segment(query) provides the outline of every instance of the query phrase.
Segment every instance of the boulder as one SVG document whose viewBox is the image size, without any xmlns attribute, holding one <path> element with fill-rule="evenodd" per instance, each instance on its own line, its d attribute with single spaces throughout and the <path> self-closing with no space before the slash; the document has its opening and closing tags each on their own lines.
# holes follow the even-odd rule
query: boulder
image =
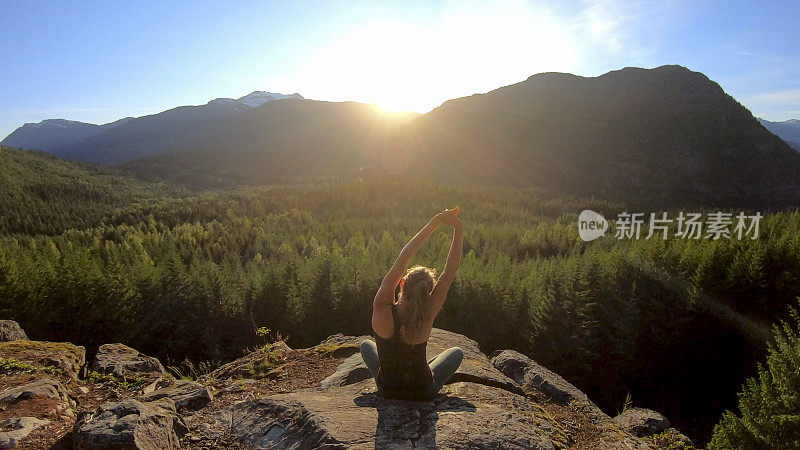
<svg viewBox="0 0 800 450">
<path fill-rule="evenodd" d="M 320 383 L 320 387 L 324 388 L 336 386 L 343 386 L 361 381 L 371 377 L 371 373 L 364 363 L 360 352 L 349 357 L 338 366 L 334 373 L 327 377 Z"/>
<path fill-rule="evenodd" d="M 29 364 L 41 369 L 57 369 L 70 378 L 77 379 L 79 373 L 85 362 L 85 348 L 81 346 L 76 346 L 70 343 L 61 343 L 20 340 L 5 342 L 0 342 L 0 358 L 12 359 Z"/>
<path fill-rule="evenodd" d="M 91 366 L 92 370 L 100 373 L 111 374 L 121 377 L 135 373 L 163 373 L 164 369 L 158 359 L 145 355 L 130 347 L 117 343 L 112 344 L 105 344 L 100 346 L 94 361 Z"/>
<path fill-rule="evenodd" d="M 13 403 L 30 399 L 36 396 L 46 397 L 60 400 L 69 403 L 69 396 L 66 390 L 61 383 L 50 378 L 43 378 L 27 384 L 7 389 L 0 393 L 0 402 Z"/>
<path fill-rule="evenodd" d="M 176 413 L 174 405 L 168 400 L 151 403 L 144 403 L 130 398 L 119 402 L 101 405 L 94 412 L 82 413 L 74 424 L 72 436 L 73 446 L 76 450 L 89 449 L 174 449 L 180 448 L 180 439 L 187 431 L 182 419 Z"/>
<path fill-rule="evenodd" d="M 683 434 L 675 428 L 670 427 L 662 433 L 668 436 L 671 442 L 677 442 L 683 445 L 691 448 L 695 447 L 694 442 L 688 437 Z"/>
<path fill-rule="evenodd" d="M 265 374 L 268 370 L 262 371 L 258 369 L 271 367 L 274 360 L 281 359 L 294 351 L 283 341 L 279 341 L 257 349 L 244 356 L 222 366 L 212 372 L 211 377 L 219 379 L 245 377 L 257 377 Z"/>
<path fill-rule="evenodd" d="M 561 430 L 544 411 L 524 397 L 496 387 L 466 382 L 457 382 L 444 387 L 441 395 L 431 402 L 415 402 L 384 399 L 376 394 L 373 380 L 364 380 L 359 383 L 322 389 L 309 389 L 236 403 L 215 414 L 212 425 L 204 428 L 209 439 L 231 432 L 236 440 L 248 448 L 285 448 L 289 449 L 312 448 L 484 448 L 553 449 L 570 445 Z"/>
<path fill-rule="evenodd" d="M 540 365 L 521 353 L 511 350 L 504 350 L 491 359 L 492 365 L 500 371 L 523 387 L 537 389 L 554 402 L 561 404 L 568 404 L 574 401 L 589 402 L 588 398 L 584 393 L 557 374 Z"/>
<path fill-rule="evenodd" d="M 150 402 L 166 398 L 173 401 L 178 411 L 195 410 L 199 409 L 212 402 L 213 397 L 209 389 L 201 384 L 192 381 L 178 380 L 174 386 L 156 390 L 143 396 L 141 401 Z"/>
<path fill-rule="evenodd" d="M 10 418 L 0 422 L 0 448 L 13 448 L 17 446 L 21 440 L 28 436 L 33 431 L 40 426 L 48 424 L 51 421 L 44 419 L 39 419 L 32 417 L 22 417 L 20 418 Z"/>
<path fill-rule="evenodd" d="M 655 411 L 643 408 L 634 407 L 626 410 L 622 413 L 614 418 L 614 422 L 618 424 L 620 428 L 638 437 L 644 437 L 663 432 L 669 428 L 670 424 L 669 420 L 659 413 Z"/>
<path fill-rule="evenodd" d="M 0 342 L 3 342 L 19 340 L 28 340 L 27 336 L 17 322 L 10 320 L 0 320 Z"/>
<path fill-rule="evenodd" d="M 460 347 L 464 353 L 464 357 L 460 367 L 447 383 L 453 383 L 461 381 L 468 381 L 500 388 L 512 392 L 522 394 L 523 390 L 511 379 L 493 367 L 489 359 L 480 349 L 476 342 L 462 335 L 448 331 L 434 328 L 431 333 L 427 346 L 427 357 L 429 361 L 436 357 L 441 352 L 451 347 Z M 358 382 L 370 378 L 371 374 L 364 364 L 359 352 L 348 358 L 339 365 L 334 373 L 321 382 L 321 387 L 342 386 Z M 359 347 L 361 341 L 369 336 L 350 338 L 339 335 L 335 335 L 330 338 L 335 338 L 337 342 L 353 342 L 357 340 Z"/>
</svg>

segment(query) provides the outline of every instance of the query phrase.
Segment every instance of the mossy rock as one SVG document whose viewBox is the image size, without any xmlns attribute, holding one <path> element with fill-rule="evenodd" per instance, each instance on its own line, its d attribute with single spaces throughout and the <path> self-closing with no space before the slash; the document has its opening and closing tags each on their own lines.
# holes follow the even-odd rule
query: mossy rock
<svg viewBox="0 0 800 450">
<path fill-rule="evenodd" d="M 212 372 L 210 376 L 215 379 L 243 378 L 262 378 L 268 375 L 270 371 L 281 364 L 287 355 L 294 351 L 283 342 L 280 341 L 257 349 L 245 356 L 222 366 Z"/>
<path fill-rule="evenodd" d="M 72 379 L 77 379 L 80 371 L 85 363 L 85 356 L 86 352 L 84 347 L 68 343 L 17 340 L 6 342 L 0 342 L 0 357 L 7 361 L 13 361 L 12 365 L 27 368 L 33 367 L 38 370 L 50 372 L 59 371 Z"/>
<path fill-rule="evenodd" d="M 363 340 L 368 339 L 375 339 L 370 336 L 365 335 L 359 336 L 348 336 L 340 334 L 330 336 L 319 344 L 306 350 L 311 351 L 337 358 L 347 358 L 356 353 L 360 353 L 360 345 Z"/>
</svg>

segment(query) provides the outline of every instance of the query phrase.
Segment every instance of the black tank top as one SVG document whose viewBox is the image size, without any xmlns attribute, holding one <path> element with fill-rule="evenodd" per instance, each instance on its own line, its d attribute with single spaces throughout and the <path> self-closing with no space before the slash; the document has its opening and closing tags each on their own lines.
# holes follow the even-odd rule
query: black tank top
<svg viewBox="0 0 800 450">
<path fill-rule="evenodd" d="M 427 363 L 426 352 L 427 341 L 414 345 L 407 344 L 401 341 L 399 330 L 400 329 L 396 304 L 392 303 L 392 315 L 394 330 L 393 335 L 387 339 L 382 338 L 375 333 L 375 337 L 380 364 L 378 376 L 376 382 L 381 393 L 386 398 L 413 400 L 426 400 L 429 389 L 433 381 L 432 374 Z"/>
</svg>

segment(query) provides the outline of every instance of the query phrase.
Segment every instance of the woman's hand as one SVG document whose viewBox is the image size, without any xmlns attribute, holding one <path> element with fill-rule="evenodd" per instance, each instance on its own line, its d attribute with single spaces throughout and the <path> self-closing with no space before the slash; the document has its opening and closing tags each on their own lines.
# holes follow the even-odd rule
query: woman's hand
<svg viewBox="0 0 800 450">
<path fill-rule="evenodd" d="M 458 217 L 461 207 L 457 206 L 451 209 L 447 209 L 437 214 L 434 218 L 437 222 L 437 224 L 441 224 L 453 226 L 455 228 L 462 225 L 462 221 Z"/>
</svg>

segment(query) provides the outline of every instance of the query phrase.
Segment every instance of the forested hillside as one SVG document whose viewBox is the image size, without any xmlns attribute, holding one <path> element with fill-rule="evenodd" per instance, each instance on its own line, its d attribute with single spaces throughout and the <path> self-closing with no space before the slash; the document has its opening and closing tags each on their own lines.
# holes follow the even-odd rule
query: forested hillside
<svg viewBox="0 0 800 450">
<path fill-rule="evenodd" d="M 184 149 L 184 143 L 189 141 L 206 127 L 216 121 L 239 113 L 248 109 L 248 106 L 234 101 L 220 99 L 209 102 L 205 105 L 176 107 L 160 113 L 135 118 L 123 124 L 70 145 L 64 145 L 54 150 L 53 154 L 62 158 L 104 165 L 116 164 L 135 158 Z"/>
<path fill-rule="evenodd" d="M 86 164 L 65 161 L 43 153 L 26 151 L 0 146 L 0 209 L 0 231 L 8 233 L 50 234 L 59 233 L 69 228 L 83 228 L 98 225 L 111 210 L 134 203 L 171 195 L 178 197 L 185 194 L 185 190 L 158 184 L 147 183 L 125 174 L 118 170 L 100 168 Z"/>
<path fill-rule="evenodd" d="M 657 408 L 681 429 L 703 442 L 724 408 L 735 408 L 735 392 L 745 377 L 754 373 L 773 319 L 784 316 L 787 306 L 799 293 L 800 213 L 773 214 L 764 219 L 759 240 L 618 240 L 610 236 L 588 243 L 579 240 L 575 223 L 578 211 L 589 207 L 613 218 L 625 205 L 558 197 L 534 190 L 438 186 L 427 184 L 371 182 L 258 188 L 126 204 L 108 209 L 103 224 L 81 226 L 53 236 L 4 236 L 0 241 L 0 315 L 20 322 L 29 333 L 43 339 L 66 340 L 93 347 L 106 342 L 123 341 L 173 364 L 187 357 L 196 362 L 234 358 L 243 348 L 260 343 L 254 329 L 264 326 L 289 337 L 291 345 L 309 345 L 337 331 L 355 335 L 369 333 L 371 306 L 377 285 L 406 241 L 442 206 L 460 204 L 466 228 L 464 261 L 436 326 L 471 335 L 488 352 L 500 348 L 519 349 L 572 381 L 608 412 L 619 412 L 629 392 L 635 405 Z M 445 229 L 433 236 L 414 262 L 443 268 L 450 237 Z M 60 223 L 69 224 L 73 213 L 65 213 Z"/>
</svg>

